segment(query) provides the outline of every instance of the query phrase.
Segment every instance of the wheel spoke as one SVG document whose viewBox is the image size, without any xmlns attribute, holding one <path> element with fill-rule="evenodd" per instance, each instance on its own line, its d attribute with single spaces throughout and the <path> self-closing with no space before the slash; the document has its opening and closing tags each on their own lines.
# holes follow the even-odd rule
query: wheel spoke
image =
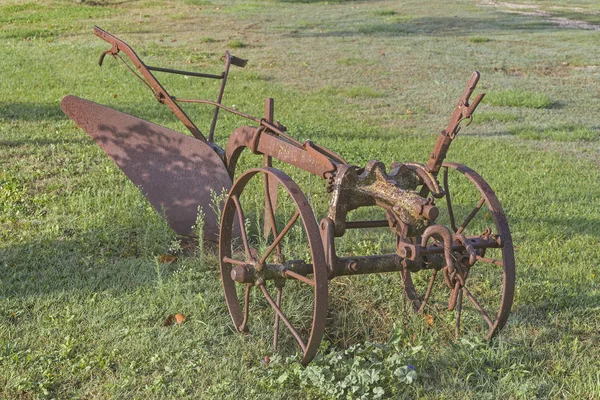
<svg viewBox="0 0 600 400">
<path fill-rule="evenodd" d="M 244 300 L 243 316 L 243 320 L 241 324 L 238 328 L 238 332 L 242 332 L 246 331 L 247 327 L 248 318 L 249 312 L 249 303 L 250 291 L 252 284 L 248 283 L 246 286 Z"/>
<path fill-rule="evenodd" d="M 245 227 L 245 223 L 243 211 L 239 202 L 238 197 L 234 195 L 232 198 L 234 202 L 237 212 L 239 225 L 246 254 L 248 260 L 250 260 L 251 256 L 249 244 Z"/>
<path fill-rule="evenodd" d="M 275 215 L 274 211 L 275 207 L 273 203 L 273 199 L 272 195 L 271 190 L 275 189 L 275 196 L 277 196 L 277 183 L 275 180 L 271 181 L 266 173 L 264 176 L 265 208 L 264 235 L 265 239 L 267 239 L 269 234 L 269 230 L 273 231 L 273 236 L 277 238 L 277 233 Z M 281 254 L 281 250 L 279 246 L 277 246 L 277 255 Z M 274 185 L 271 183 L 275 183 Z"/>
<path fill-rule="evenodd" d="M 458 294 L 457 303 L 457 307 L 456 311 L 457 311 L 456 317 L 456 321 L 455 338 L 458 339 L 460 332 L 460 323 L 462 311 L 463 290 L 460 288 Z"/>
<path fill-rule="evenodd" d="M 432 290 L 438 271 L 439 270 L 433 270 L 433 272 L 428 285 L 423 301 L 421 302 L 421 306 L 419 307 L 418 312 L 422 312 L 424 309 L 429 298 L 431 294 Z"/>
<path fill-rule="evenodd" d="M 302 275 L 297 273 L 290 270 L 285 270 L 285 275 L 289 277 L 294 278 L 307 284 L 314 287 L 315 285 L 314 281 Z"/>
<path fill-rule="evenodd" d="M 504 265 L 503 261 L 479 256 L 476 256 L 476 258 L 479 262 L 480 261 L 490 264 L 496 265 L 502 267 L 504 267 Z"/>
<path fill-rule="evenodd" d="M 456 232 L 457 230 L 454 213 L 452 205 L 451 196 L 449 189 L 448 180 L 448 167 L 444 168 L 443 178 L 443 182 L 444 190 L 446 195 L 446 199 L 449 217 L 450 219 L 451 228 Z"/>
<path fill-rule="evenodd" d="M 485 198 L 482 197 L 477 204 L 477 206 L 475 207 L 456 232 L 457 234 L 461 234 L 464 230 L 466 227 L 476 215 L 479 211 L 485 202 Z"/>
<path fill-rule="evenodd" d="M 249 264 L 245 261 L 238 260 L 228 257 L 223 257 L 223 262 L 236 265 L 247 265 Z"/>
<path fill-rule="evenodd" d="M 418 298 L 411 274 L 405 269 L 402 275 L 405 295 L 408 297 L 415 312 L 421 312 L 421 302 Z"/>
<path fill-rule="evenodd" d="M 274 330 L 274 334 L 273 345 L 274 351 L 277 351 L 278 345 L 279 323 L 280 318 L 279 314 L 275 313 Z M 282 288 L 283 287 L 277 286 L 277 288 L 276 303 L 277 307 L 281 308 Z"/>
<path fill-rule="evenodd" d="M 276 238 L 266 251 L 262 258 L 260 259 L 259 264 L 263 264 L 272 252 L 275 247 L 279 245 L 280 242 L 287 233 L 289 231 L 300 215 L 299 209 L 298 211 L 297 209 L 294 215 L 287 224 L 281 232 Z"/>
<path fill-rule="evenodd" d="M 301 348 L 303 352 L 306 352 L 306 345 L 303 341 L 296 329 L 293 326 L 285 315 L 277 305 L 268 292 L 264 284 L 259 287 L 263 293 L 263 294 L 268 302 L 274 310 L 275 312 L 281 319 L 288 328 L 297 341 Z"/>
<path fill-rule="evenodd" d="M 485 321 L 487 322 L 491 329 L 492 327 L 493 329 L 493 323 L 491 319 L 486 311 L 474 297 L 466 286 L 463 286 L 463 289 L 469 299 L 480 313 Z"/>
</svg>

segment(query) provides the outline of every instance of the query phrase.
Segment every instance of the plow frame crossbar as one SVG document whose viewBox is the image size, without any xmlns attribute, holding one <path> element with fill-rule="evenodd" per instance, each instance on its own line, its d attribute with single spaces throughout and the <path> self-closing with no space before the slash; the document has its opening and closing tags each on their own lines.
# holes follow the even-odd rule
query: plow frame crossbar
<svg viewBox="0 0 600 400">
<path fill-rule="evenodd" d="M 224 71 L 220 74 L 212 74 L 171 69 L 146 65 L 129 45 L 117 37 L 96 26 L 93 33 L 111 45 L 111 49 L 103 52 L 100 56 L 98 63 L 102 67 L 104 58 L 107 54 L 120 59 L 132 73 L 152 90 L 154 97 L 161 103 L 167 105 L 176 117 L 182 122 L 195 138 L 207 143 L 222 157 L 224 151 L 218 146 L 214 144 L 214 134 L 220 109 L 249 120 L 267 128 L 274 133 L 284 137 L 289 141 L 299 146 L 303 145 L 295 139 L 285 133 L 286 128 L 282 125 L 264 118 L 258 118 L 223 105 L 222 101 L 229 73 L 230 66 L 234 65 L 242 68 L 246 66 L 248 60 L 233 56 L 226 50 L 224 58 L 225 64 Z M 183 99 L 169 94 L 151 71 L 222 80 L 216 101 L 201 99 Z M 204 135 L 183 110 L 178 103 L 195 103 L 213 105 L 215 109 L 211 122 L 208 138 Z M 137 69 L 139 73 L 132 69 L 118 53 L 123 52 Z"/>
</svg>

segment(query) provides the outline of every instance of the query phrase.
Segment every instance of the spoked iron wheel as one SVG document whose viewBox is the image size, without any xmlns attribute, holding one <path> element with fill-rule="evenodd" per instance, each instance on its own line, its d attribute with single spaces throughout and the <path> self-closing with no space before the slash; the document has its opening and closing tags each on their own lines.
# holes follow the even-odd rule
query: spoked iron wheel
<svg viewBox="0 0 600 400">
<path fill-rule="evenodd" d="M 469 258 L 468 252 L 453 252 L 454 263 L 462 271 L 452 275 L 447 265 L 440 271 L 430 270 L 412 274 L 407 271 L 403 273 L 405 292 L 415 311 L 441 316 L 442 310 L 454 310 L 455 336 L 462 331 L 482 334 L 488 340 L 495 336 L 505 325 L 513 302 L 515 281 L 515 261 L 512 240 L 505 214 L 494 192 L 481 176 L 466 166 L 454 163 L 444 163 L 440 175 L 446 195 L 436 202 L 441 213 L 436 222 L 448 226 L 455 235 L 463 235 L 463 240 L 475 237 L 483 237 L 495 239 L 499 244 L 496 248 L 476 249 L 474 257 Z"/>
<path fill-rule="evenodd" d="M 223 209 L 219 242 L 220 267 L 226 302 L 234 325 L 239 332 L 250 332 L 257 337 L 273 340 L 273 350 L 301 348 L 301 364 L 307 364 L 315 356 L 324 332 L 327 309 L 328 281 L 325 260 L 317 222 L 306 198 L 298 186 L 285 173 L 273 168 L 258 168 L 249 170 L 240 176 L 232 187 Z"/>
</svg>

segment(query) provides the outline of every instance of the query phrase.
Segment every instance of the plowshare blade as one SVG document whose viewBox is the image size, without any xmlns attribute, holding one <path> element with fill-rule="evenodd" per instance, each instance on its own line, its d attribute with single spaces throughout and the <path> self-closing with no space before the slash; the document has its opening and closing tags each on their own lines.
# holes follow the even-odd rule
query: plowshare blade
<svg viewBox="0 0 600 400">
<path fill-rule="evenodd" d="M 193 235 L 192 228 L 196 220 L 198 205 L 202 206 L 205 216 L 204 237 L 208 240 L 217 240 L 219 228 L 217 218 L 211 207 L 211 189 L 220 194 L 223 189 L 230 190 L 232 182 L 222 161 L 212 148 L 202 141 L 164 127 L 90 101 L 69 95 L 63 98 L 61 105 L 62 110 L 93 138 L 96 142 L 136 186 L 140 187 L 144 195 L 156 210 L 167 219 L 169 226 L 177 233 L 183 235 Z"/>
</svg>

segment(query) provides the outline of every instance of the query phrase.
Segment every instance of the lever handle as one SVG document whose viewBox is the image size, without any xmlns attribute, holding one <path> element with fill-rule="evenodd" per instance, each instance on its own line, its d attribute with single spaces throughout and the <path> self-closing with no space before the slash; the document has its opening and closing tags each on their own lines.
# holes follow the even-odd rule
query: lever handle
<svg viewBox="0 0 600 400">
<path fill-rule="evenodd" d="M 114 55 L 115 53 L 112 48 L 111 49 L 103 52 L 100 56 L 100 57 L 98 61 L 98 65 L 101 67 L 103 63 L 103 61 L 106 55 L 109 54 Z"/>
<path fill-rule="evenodd" d="M 464 104 L 468 104 L 468 101 L 470 97 L 475 89 L 478 82 L 480 78 L 480 74 L 478 71 L 474 71 L 471 76 L 467 84 L 466 90 L 465 91 L 461 99 Z"/>
<path fill-rule="evenodd" d="M 465 112 L 464 114 L 464 118 L 470 118 L 473 113 L 485 95 L 485 93 L 480 93 L 468 107 Z"/>
<path fill-rule="evenodd" d="M 242 68 L 245 67 L 248 61 L 247 59 L 244 59 L 230 55 L 230 62 L 231 64 Z"/>
</svg>

